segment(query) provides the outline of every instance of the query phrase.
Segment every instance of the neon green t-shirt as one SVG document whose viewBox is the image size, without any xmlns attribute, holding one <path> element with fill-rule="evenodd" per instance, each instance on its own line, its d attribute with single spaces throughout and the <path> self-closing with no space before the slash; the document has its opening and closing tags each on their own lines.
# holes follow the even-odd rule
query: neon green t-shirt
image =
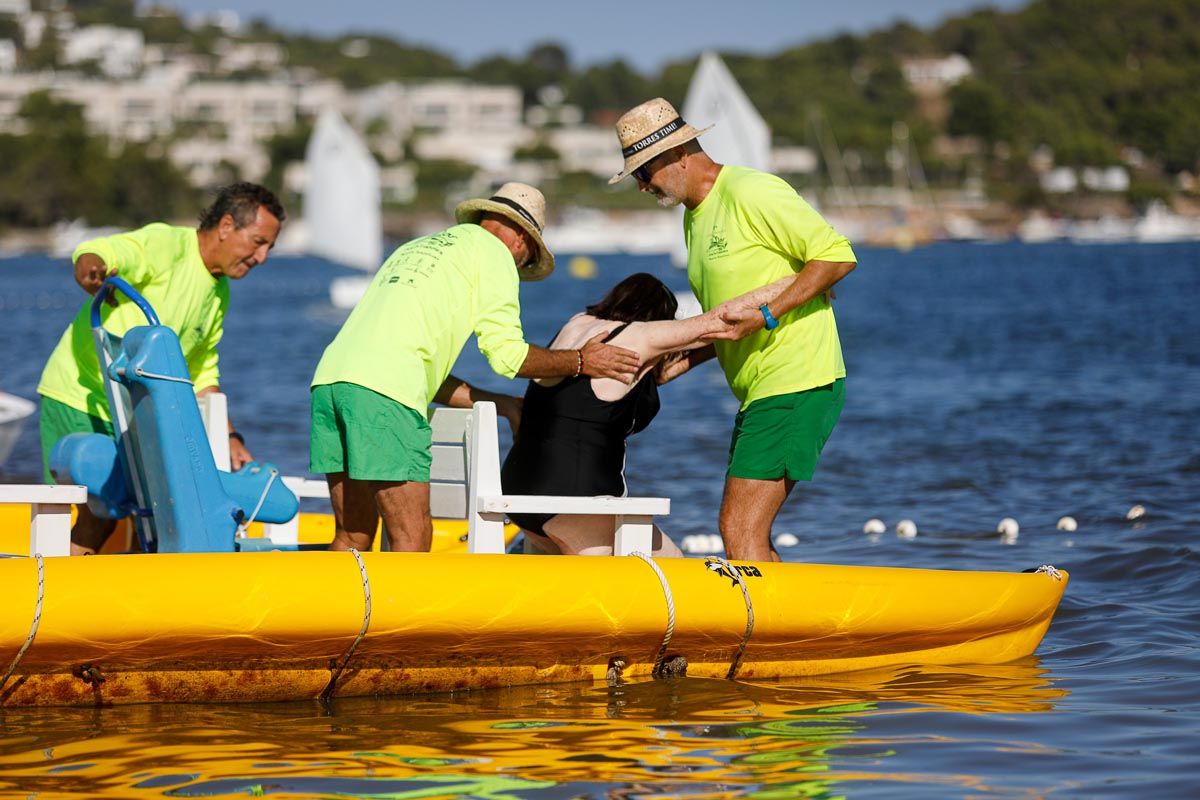
<svg viewBox="0 0 1200 800">
<path fill-rule="evenodd" d="M 725 301 L 799 272 L 808 261 L 855 262 L 856 258 L 847 239 L 839 234 L 781 178 L 744 167 L 723 166 L 710 192 L 698 206 L 684 214 L 684 232 L 688 253 L 688 280 L 702 307 L 707 311 Z M 833 309 L 820 295 L 782 316 L 775 331 L 761 330 L 741 341 L 716 341 L 716 352 L 731 389 L 744 408 L 755 400 L 824 386 L 846 375 Z"/>
<path fill-rule="evenodd" d="M 495 236 L 475 224 L 464 224 L 406 243 L 389 256 L 317 366 L 311 386 L 347 381 L 373 390 L 423 414 L 472 333 L 476 334 L 480 350 L 496 373 L 514 378 L 528 354 L 519 315 L 518 275 L 510 252 Z"/>
<path fill-rule="evenodd" d="M 160 322 L 176 332 L 196 391 L 219 385 L 217 345 L 223 335 L 223 322 L 229 303 L 228 278 L 212 276 L 201 258 L 196 229 L 155 223 L 137 230 L 87 241 L 75 249 L 72 262 L 88 252 L 97 255 L 144 296 L 158 315 Z M 44 369 L 37 390 L 39 394 L 96 417 L 110 419 L 90 322 L 90 297 L 57 343 Z M 101 316 L 105 330 L 120 335 L 147 322 L 142 312 L 118 292 L 119 303 L 115 308 L 104 303 Z"/>
</svg>

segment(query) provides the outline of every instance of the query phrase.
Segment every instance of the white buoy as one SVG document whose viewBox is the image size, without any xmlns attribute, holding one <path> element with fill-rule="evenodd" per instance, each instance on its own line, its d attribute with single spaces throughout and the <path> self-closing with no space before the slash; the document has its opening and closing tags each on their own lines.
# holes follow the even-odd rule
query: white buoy
<svg viewBox="0 0 1200 800">
<path fill-rule="evenodd" d="M 862 529 L 864 534 L 880 534 L 886 532 L 886 527 L 883 521 L 877 518 L 872 518 L 867 520 Z"/>
<path fill-rule="evenodd" d="M 708 535 L 700 534 L 685 535 L 680 544 L 680 548 L 683 552 L 690 553 L 701 553 L 708 552 Z"/>
<path fill-rule="evenodd" d="M 794 534 L 788 533 L 782 533 L 775 537 L 775 544 L 777 547 L 788 548 L 796 546 L 799 542 L 799 539 Z"/>
<path fill-rule="evenodd" d="M 914 539 L 918 532 L 917 527 L 912 520 L 904 519 L 899 522 L 896 527 L 896 533 L 900 538 L 907 539 Z"/>
<path fill-rule="evenodd" d="M 1126 519 L 1131 521 L 1139 519 L 1145 516 L 1146 510 L 1141 504 L 1136 504 L 1129 509 L 1126 515 Z"/>
<path fill-rule="evenodd" d="M 1077 522 L 1072 516 L 1063 516 L 1058 521 L 1056 526 L 1058 530 L 1070 532 L 1077 530 Z"/>
<path fill-rule="evenodd" d="M 999 521 L 996 531 L 1006 537 L 1010 537 L 1014 539 L 1019 535 L 1019 525 L 1017 521 L 1010 517 L 1005 517 Z"/>
<path fill-rule="evenodd" d="M 1005 545 L 1014 545 L 1017 541 L 1018 537 L 1018 533 L 1012 532 L 1014 533 L 1001 533 L 1001 543 Z"/>
</svg>

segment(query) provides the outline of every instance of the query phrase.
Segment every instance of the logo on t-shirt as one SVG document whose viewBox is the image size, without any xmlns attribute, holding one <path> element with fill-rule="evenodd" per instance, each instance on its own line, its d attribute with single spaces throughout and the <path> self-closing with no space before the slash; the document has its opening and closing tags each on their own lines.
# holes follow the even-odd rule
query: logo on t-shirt
<svg viewBox="0 0 1200 800">
<path fill-rule="evenodd" d="M 707 249 L 707 256 L 711 259 L 721 258 L 728 255 L 728 242 L 722 231 L 713 230 Z"/>
</svg>

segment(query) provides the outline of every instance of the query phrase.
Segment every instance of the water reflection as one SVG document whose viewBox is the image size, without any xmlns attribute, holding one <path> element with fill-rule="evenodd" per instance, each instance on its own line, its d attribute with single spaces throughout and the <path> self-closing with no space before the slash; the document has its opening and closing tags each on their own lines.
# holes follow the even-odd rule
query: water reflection
<svg viewBox="0 0 1200 800">
<path fill-rule="evenodd" d="M 97 797 L 205 797 L 261 795 L 364 797 L 421 797 L 467 795 L 492 798 L 611 797 L 726 794 L 759 797 L 824 797 L 844 791 L 847 781 L 919 781 L 904 754 L 915 746 L 929 747 L 931 739 L 961 768 L 983 754 L 1024 746 L 1003 723 L 1010 715 L 1049 712 L 1065 694 L 1032 659 L 1013 665 L 952 668 L 913 667 L 763 684 L 698 679 L 641 682 L 614 687 L 586 684 L 518 688 L 426 697 L 337 700 L 330 708 L 296 703 L 229 706 L 128 706 L 99 709 L 0 709 L 0 792 L 31 796 L 76 792 Z M 978 780 L 962 774 L 954 781 L 965 788 Z"/>
</svg>

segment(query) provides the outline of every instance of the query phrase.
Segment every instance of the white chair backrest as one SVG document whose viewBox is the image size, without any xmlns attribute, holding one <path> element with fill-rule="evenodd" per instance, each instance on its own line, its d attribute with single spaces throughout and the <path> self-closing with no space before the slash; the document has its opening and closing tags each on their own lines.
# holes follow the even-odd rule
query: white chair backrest
<svg viewBox="0 0 1200 800">
<path fill-rule="evenodd" d="M 436 408 L 431 415 L 432 441 L 432 453 L 430 495 L 431 514 L 434 518 L 447 519 L 465 519 L 468 513 L 467 481 L 470 474 L 472 423 L 473 410 L 467 409 Z"/>
<path fill-rule="evenodd" d="M 468 551 L 472 553 L 505 553 L 504 528 L 506 515 L 517 512 L 535 513 L 606 515 L 614 519 L 614 552 L 621 556 L 636 551 L 650 552 L 652 545 L 652 517 L 669 515 L 670 501 L 665 498 L 517 496 L 505 496 L 502 490 L 496 408 L 492 402 L 479 402 L 471 409 L 436 408 L 431 415 L 432 449 L 430 492 L 431 516 L 440 519 L 467 519 L 469 523 Z M 323 481 L 285 477 L 284 482 L 300 497 L 328 497 L 328 490 Z M 269 537 L 276 542 L 296 542 L 299 522 L 294 521 L 267 528 Z"/>
</svg>

